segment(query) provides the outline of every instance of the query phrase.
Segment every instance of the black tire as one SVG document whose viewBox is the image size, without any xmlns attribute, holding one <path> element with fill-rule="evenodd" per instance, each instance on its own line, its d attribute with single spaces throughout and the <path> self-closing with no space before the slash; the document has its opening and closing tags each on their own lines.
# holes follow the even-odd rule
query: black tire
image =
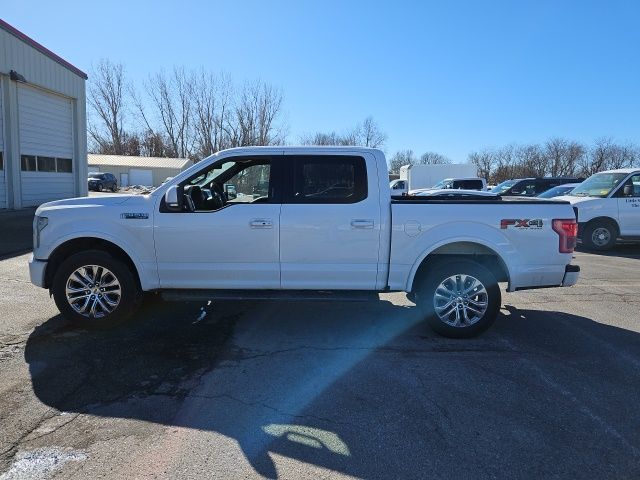
<svg viewBox="0 0 640 480">
<path fill-rule="evenodd" d="M 583 244 L 590 250 L 599 251 L 604 251 L 611 250 L 615 245 L 619 232 L 616 224 L 610 220 L 602 219 L 604 220 L 596 220 L 587 224 L 581 236 Z"/>
<path fill-rule="evenodd" d="M 97 191 L 99 192 L 103 192 L 103 186 L 100 182 L 97 186 Z"/>
<path fill-rule="evenodd" d="M 472 260 L 458 260 L 446 262 L 438 262 L 431 265 L 418 282 L 415 292 L 416 305 L 421 309 L 426 321 L 432 330 L 443 336 L 451 338 L 467 338 L 476 336 L 488 329 L 494 322 L 497 317 L 501 303 L 501 293 L 495 277 L 487 268 Z M 474 278 L 484 287 L 484 291 L 479 288 L 469 291 L 466 298 L 461 294 L 446 300 L 441 296 L 436 299 L 436 289 L 443 283 L 451 287 L 451 292 L 460 291 L 471 287 L 473 281 L 468 278 L 463 286 L 460 282 L 466 279 L 458 275 L 463 275 Z M 473 303 L 486 303 L 486 309 L 482 314 L 472 313 L 472 309 L 479 308 Z M 436 313 L 436 301 L 442 309 L 448 301 L 455 302 L 448 307 L 440 311 L 442 316 L 448 319 L 449 323 Z M 452 276 L 456 279 L 457 287 L 448 281 Z M 461 321 L 454 325 L 455 321 L 459 316 Z M 473 317 L 467 322 L 468 315 Z"/>
<path fill-rule="evenodd" d="M 118 190 L 117 184 L 113 183 L 115 184 L 113 184 L 111 189 L 113 193 L 116 193 Z"/>
<path fill-rule="evenodd" d="M 133 273 L 128 265 L 119 259 L 102 250 L 89 250 L 74 254 L 62 262 L 54 276 L 51 290 L 56 304 L 63 316 L 78 326 L 90 329 L 97 329 L 108 328 L 119 324 L 128 319 L 135 311 L 139 304 L 141 297 L 141 293 Z M 101 308 L 97 300 L 93 302 L 96 296 L 101 294 L 102 304 L 111 307 L 106 297 L 112 302 L 118 297 L 105 291 L 112 287 L 105 287 L 101 293 L 100 284 L 89 284 L 91 287 L 85 287 L 75 279 L 69 285 L 75 288 L 89 289 L 79 293 L 84 301 L 87 291 L 93 295 L 87 302 L 95 307 L 95 316 L 93 308 L 84 315 L 75 310 L 67 299 L 66 288 L 72 274 L 83 266 L 96 266 L 102 268 L 102 272 L 109 271 L 120 287 L 120 296 L 117 303 L 111 312 L 107 313 Z M 112 283 L 111 276 L 105 275 L 105 284 Z M 95 278 L 101 277 L 103 273 L 96 273 Z"/>
</svg>

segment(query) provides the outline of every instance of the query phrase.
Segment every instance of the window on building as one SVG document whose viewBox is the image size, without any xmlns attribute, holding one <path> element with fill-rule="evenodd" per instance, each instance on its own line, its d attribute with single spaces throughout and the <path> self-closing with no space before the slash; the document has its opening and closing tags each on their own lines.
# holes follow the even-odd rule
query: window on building
<svg viewBox="0 0 640 480">
<path fill-rule="evenodd" d="M 3 170 L 4 170 L 3 157 L 3 152 L 0 151 L 0 171 Z"/>
<path fill-rule="evenodd" d="M 30 155 L 22 155 L 21 158 L 21 170 L 24 171 L 36 171 L 36 156 Z"/>
<path fill-rule="evenodd" d="M 54 157 L 38 156 L 37 159 L 37 171 L 42 172 L 56 172 L 56 160 Z"/>
<path fill-rule="evenodd" d="M 57 163 L 57 172 L 68 173 L 72 172 L 72 159 L 66 158 L 58 158 L 56 159 Z"/>
</svg>

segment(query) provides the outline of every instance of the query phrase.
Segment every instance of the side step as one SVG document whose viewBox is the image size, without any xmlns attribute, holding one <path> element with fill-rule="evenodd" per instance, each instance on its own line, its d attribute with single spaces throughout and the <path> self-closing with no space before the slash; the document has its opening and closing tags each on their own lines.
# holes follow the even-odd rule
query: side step
<svg viewBox="0 0 640 480">
<path fill-rule="evenodd" d="M 213 300 L 217 301 L 228 300 L 268 300 L 291 301 L 328 301 L 359 302 L 378 301 L 378 291 L 342 290 L 323 291 L 305 290 L 186 290 L 176 289 L 174 290 L 165 290 L 161 291 L 162 298 L 167 301 L 206 301 Z"/>
</svg>

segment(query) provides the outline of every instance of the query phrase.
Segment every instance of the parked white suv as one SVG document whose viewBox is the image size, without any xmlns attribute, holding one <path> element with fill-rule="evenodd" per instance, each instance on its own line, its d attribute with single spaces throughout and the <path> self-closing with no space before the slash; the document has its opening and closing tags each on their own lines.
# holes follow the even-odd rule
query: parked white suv
<svg viewBox="0 0 640 480">
<path fill-rule="evenodd" d="M 618 238 L 626 240 L 640 240 L 640 168 L 628 168 L 601 172 L 593 175 L 587 179 L 566 196 L 556 198 L 567 200 L 572 204 L 579 226 L 579 237 L 585 246 L 594 250 L 608 250 L 614 246 Z"/>
</svg>

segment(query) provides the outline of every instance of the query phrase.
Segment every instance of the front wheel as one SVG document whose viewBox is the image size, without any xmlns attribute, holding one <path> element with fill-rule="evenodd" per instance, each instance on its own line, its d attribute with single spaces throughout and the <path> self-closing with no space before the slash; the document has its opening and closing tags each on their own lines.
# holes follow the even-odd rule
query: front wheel
<svg viewBox="0 0 640 480">
<path fill-rule="evenodd" d="M 52 291 L 57 307 L 63 315 L 77 325 L 86 328 L 103 328 L 113 326 L 127 319 L 136 309 L 140 296 L 138 285 L 131 270 L 125 263 L 103 251 L 91 250 L 74 254 L 62 262 L 53 278 Z"/>
<path fill-rule="evenodd" d="M 415 292 L 416 303 L 422 310 L 431 329 L 443 336 L 453 338 L 467 338 L 475 336 L 483 332 L 493 324 L 498 314 L 501 302 L 500 290 L 494 275 L 486 268 L 477 262 L 469 260 L 459 260 L 451 262 L 439 262 L 430 269 L 419 283 Z"/>
<path fill-rule="evenodd" d="M 615 245 L 618 233 L 616 225 L 610 221 L 603 220 L 601 221 L 595 221 L 587 225 L 582 236 L 582 239 L 586 247 L 592 250 L 601 251 L 611 250 Z"/>
</svg>

